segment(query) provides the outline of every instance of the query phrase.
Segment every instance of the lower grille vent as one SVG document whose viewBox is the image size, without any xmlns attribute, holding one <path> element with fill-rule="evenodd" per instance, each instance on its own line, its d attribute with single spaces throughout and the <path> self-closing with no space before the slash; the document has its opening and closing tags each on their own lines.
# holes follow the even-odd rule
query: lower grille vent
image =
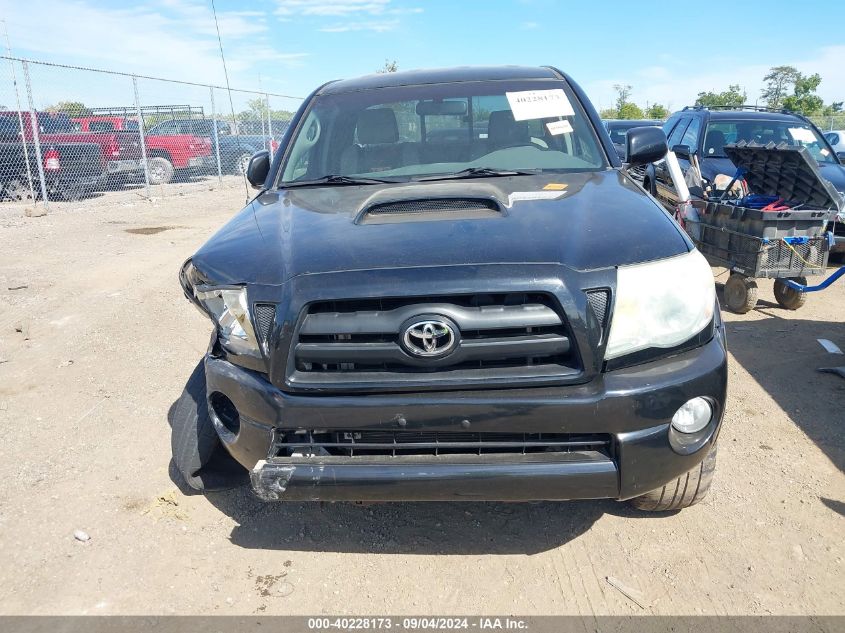
<svg viewBox="0 0 845 633">
<path fill-rule="evenodd" d="M 287 432 L 276 437 L 274 445 L 274 456 L 286 457 L 295 456 L 379 456 L 424 455 L 433 456 L 463 454 L 472 455 L 495 454 L 521 454 L 594 450 L 609 451 L 611 436 L 600 434 L 516 433 L 430 432 L 357 430 L 315 431 Z"/>
</svg>

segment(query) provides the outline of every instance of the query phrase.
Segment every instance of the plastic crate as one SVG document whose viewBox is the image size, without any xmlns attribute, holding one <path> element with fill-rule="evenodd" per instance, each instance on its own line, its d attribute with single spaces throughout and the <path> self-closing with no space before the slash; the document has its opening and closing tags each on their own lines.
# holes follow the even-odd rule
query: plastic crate
<svg viewBox="0 0 845 633">
<path fill-rule="evenodd" d="M 749 277 L 783 278 L 823 274 L 826 268 L 829 252 L 829 243 L 826 235 L 814 237 L 792 237 L 771 239 L 752 236 L 723 227 L 686 220 L 687 230 L 697 247 L 707 258 L 711 264 L 720 265 Z"/>
<path fill-rule="evenodd" d="M 693 205 L 696 209 L 701 223 L 720 228 L 725 227 L 731 230 L 760 238 L 775 239 L 786 237 L 817 237 L 823 234 L 832 213 L 826 210 L 805 210 L 765 211 L 715 202 L 694 201 Z"/>
</svg>

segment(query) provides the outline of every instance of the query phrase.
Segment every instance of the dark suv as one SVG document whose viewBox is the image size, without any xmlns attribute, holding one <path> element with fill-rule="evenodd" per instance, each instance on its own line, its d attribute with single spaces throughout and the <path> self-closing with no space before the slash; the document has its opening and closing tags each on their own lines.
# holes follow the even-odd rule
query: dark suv
<svg viewBox="0 0 845 633">
<path fill-rule="evenodd" d="M 799 114 L 783 110 L 774 110 L 752 106 L 719 108 L 687 107 L 669 117 L 663 126 L 670 147 L 677 155 L 682 171 L 686 172 L 690 165 L 691 154 L 697 155 L 705 184 L 712 184 L 720 174 L 729 180 L 737 169 L 723 151 L 726 144 L 742 141 L 805 146 L 818 163 L 822 175 L 833 184 L 838 192 L 845 192 L 845 169 L 828 141 L 810 120 Z M 643 179 L 643 185 L 669 209 L 673 210 L 679 200 L 664 160 L 632 170 L 632 174 Z M 830 230 L 834 232 L 836 243 L 831 252 L 845 252 L 845 225 L 831 222 Z M 692 187 L 691 194 L 700 194 L 703 190 Z"/>
<path fill-rule="evenodd" d="M 553 68 L 499 67 L 381 74 L 325 84 L 304 101 L 273 160 L 265 150 L 252 158 L 246 176 L 260 194 L 182 265 L 179 278 L 186 297 L 211 319 L 214 329 L 207 352 L 171 412 L 175 464 L 191 486 L 201 490 L 231 484 L 231 471 L 249 472 L 253 489 L 264 500 L 504 500 L 602 498 L 631 499 L 644 510 L 678 509 L 699 501 L 710 486 L 726 396 L 727 367 L 724 335 L 710 267 L 672 218 L 627 176 L 593 106 L 571 78 Z M 661 128 L 629 130 L 626 156 L 632 165 L 656 161 L 667 151 Z"/>
</svg>

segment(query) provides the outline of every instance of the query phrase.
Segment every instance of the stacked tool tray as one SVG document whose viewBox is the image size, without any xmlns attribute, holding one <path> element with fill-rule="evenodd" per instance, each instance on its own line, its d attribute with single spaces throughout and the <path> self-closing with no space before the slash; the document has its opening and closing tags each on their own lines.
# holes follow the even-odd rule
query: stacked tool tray
<svg viewBox="0 0 845 633">
<path fill-rule="evenodd" d="M 765 146 L 754 143 L 739 142 L 725 146 L 726 154 L 738 168 L 737 178 L 745 181 L 749 194 L 733 201 L 720 198 L 692 202 L 699 218 L 684 218 L 684 226 L 699 249 L 713 265 L 726 267 L 746 277 L 790 278 L 799 276 L 823 274 L 826 268 L 830 241 L 825 231 L 828 220 L 843 207 L 842 198 L 833 185 L 822 177 L 815 161 L 805 147 L 771 143 Z"/>
</svg>

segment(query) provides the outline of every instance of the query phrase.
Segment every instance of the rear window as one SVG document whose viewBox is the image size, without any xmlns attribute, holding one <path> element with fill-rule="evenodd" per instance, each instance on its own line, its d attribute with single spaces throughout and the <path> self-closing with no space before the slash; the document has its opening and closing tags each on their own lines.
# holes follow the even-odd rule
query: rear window
<svg viewBox="0 0 845 633">
<path fill-rule="evenodd" d="M 59 113 L 51 113 L 39 112 L 37 115 L 40 133 L 71 133 L 77 131 L 75 125 L 67 114 Z"/>
</svg>

